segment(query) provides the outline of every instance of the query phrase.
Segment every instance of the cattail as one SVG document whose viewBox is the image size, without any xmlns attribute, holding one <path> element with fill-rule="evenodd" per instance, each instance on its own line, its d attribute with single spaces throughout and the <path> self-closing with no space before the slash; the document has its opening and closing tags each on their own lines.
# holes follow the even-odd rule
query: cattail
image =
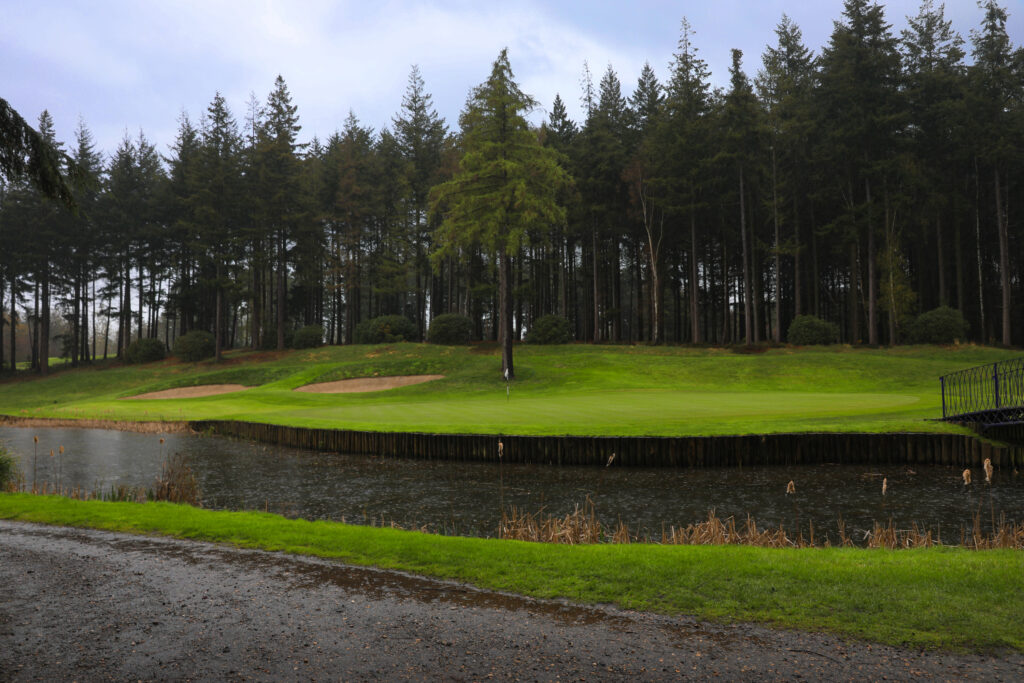
<svg viewBox="0 0 1024 683">
<path fill-rule="evenodd" d="M 34 437 L 34 443 L 37 444 L 39 440 L 37 435 L 35 436 Z"/>
<path fill-rule="evenodd" d="M 787 485 L 786 489 L 786 493 L 787 495 L 791 494 L 795 494 L 795 484 L 793 480 L 791 480 Z"/>
<path fill-rule="evenodd" d="M 64 451 L 65 450 L 63 445 L 59 446 L 59 454 L 62 455 L 63 455 Z"/>
<path fill-rule="evenodd" d="M 963 481 L 965 486 L 971 484 L 971 473 L 970 469 L 965 469 L 962 474 Z"/>
<path fill-rule="evenodd" d="M 882 495 L 885 496 L 887 491 L 887 478 L 883 478 L 882 489 Z"/>
<path fill-rule="evenodd" d="M 499 459 L 502 458 L 503 454 L 503 442 L 499 440 L 498 445 L 498 455 Z"/>
<path fill-rule="evenodd" d="M 993 472 L 993 468 L 991 458 L 986 458 L 984 461 L 983 466 L 985 474 L 985 479 L 986 483 L 991 483 L 992 476 Z"/>
<path fill-rule="evenodd" d="M 52 459 L 55 455 L 55 453 L 54 449 L 50 449 L 50 456 Z"/>
</svg>

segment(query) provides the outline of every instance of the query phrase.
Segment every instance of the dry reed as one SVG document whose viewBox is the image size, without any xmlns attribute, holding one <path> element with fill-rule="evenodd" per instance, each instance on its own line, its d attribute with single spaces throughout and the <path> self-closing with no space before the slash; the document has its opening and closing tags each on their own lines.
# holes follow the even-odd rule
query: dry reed
<svg viewBox="0 0 1024 683">
<path fill-rule="evenodd" d="M 150 500 L 184 503 L 196 506 L 200 505 L 200 493 L 197 479 L 189 464 L 187 457 L 181 454 L 176 454 L 164 461 L 161 473 L 155 480 L 153 487 L 148 496 Z"/>
<path fill-rule="evenodd" d="M 584 505 L 563 516 L 544 515 L 543 509 L 534 514 L 513 507 L 503 513 L 499 533 L 501 539 L 567 544 L 618 543 L 656 543 L 664 545 L 743 545 L 774 548 L 797 548 L 832 547 L 832 540 L 827 533 L 821 542 L 812 522 L 806 535 L 800 529 L 792 536 L 783 526 L 760 528 L 749 514 L 743 524 L 738 523 L 734 517 L 721 518 L 711 509 L 705 521 L 679 526 L 663 527 L 659 538 L 641 537 L 630 533 L 627 525 L 620 520 L 615 527 L 607 528 L 598 520 L 592 500 L 588 497 Z M 868 548 L 892 550 L 939 546 L 944 544 L 938 534 L 914 524 L 908 529 L 898 529 L 891 520 L 887 524 L 875 523 L 874 528 L 864 534 L 863 545 Z M 989 533 L 982 531 L 980 515 L 976 515 L 971 529 L 961 529 L 960 546 L 971 549 L 1024 549 L 1024 523 L 1009 523 L 1003 518 L 993 525 L 993 530 Z M 841 518 L 838 523 L 838 546 L 852 548 L 855 544 Z"/>
<path fill-rule="evenodd" d="M 169 433 L 189 433 L 193 431 L 189 426 L 189 422 L 141 422 L 117 420 L 43 418 L 32 418 L 0 415 L 0 424 L 11 427 L 77 428 L 94 429 L 108 429 L 120 431 L 156 434 Z"/>
</svg>

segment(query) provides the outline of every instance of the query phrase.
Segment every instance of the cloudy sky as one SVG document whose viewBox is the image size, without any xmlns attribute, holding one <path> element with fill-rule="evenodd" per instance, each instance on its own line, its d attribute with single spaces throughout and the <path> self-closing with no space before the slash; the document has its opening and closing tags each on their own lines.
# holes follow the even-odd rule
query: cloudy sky
<svg viewBox="0 0 1024 683">
<path fill-rule="evenodd" d="M 774 43 L 774 29 L 784 11 L 802 28 L 806 44 L 818 53 L 841 14 L 843 0 L 622 0 L 476 1 L 462 0 L 182 0 L 146 1 L 0 0 L 0 95 L 33 123 L 44 108 L 54 116 L 58 137 L 69 142 L 81 116 L 104 152 L 111 152 L 126 132 L 134 136 L 140 129 L 165 152 L 184 110 L 196 121 L 217 90 L 225 96 L 237 119 L 242 120 L 250 93 L 264 101 L 277 73 L 285 78 L 298 109 L 303 138 L 326 137 L 339 127 L 350 109 L 366 126 L 386 127 L 400 107 L 411 65 L 418 64 L 439 113 L 454 127 L 469 89 L 484 80 L 498 51 L 507 45 L 520 86 L 548 108 L 557 91 L 578 119 L 580 82 L 584 60 L 598 79 L 611 63 L 629 94 L 645 61 L 650 62 L 663 82 L 678 40 L 681 19 L 686 16 L 696 32 L 695 45 L 710 67 L 714 84 L 726 83 L 730 48 L 742 48 L 748 74 L 757 72 L 765 45 Z M 974 0 L 946 0 L 946 14 L 966 39 L 982 17 Z M 886 15 L 896 33 L 906 26 L 905 15 L 916 15 L 921 0 L 887 0 Z M 1014 45 L 1024 43 L 1024 0 L 1002 0 L 1010 14 L 1008 29 Z"/>
</svg>

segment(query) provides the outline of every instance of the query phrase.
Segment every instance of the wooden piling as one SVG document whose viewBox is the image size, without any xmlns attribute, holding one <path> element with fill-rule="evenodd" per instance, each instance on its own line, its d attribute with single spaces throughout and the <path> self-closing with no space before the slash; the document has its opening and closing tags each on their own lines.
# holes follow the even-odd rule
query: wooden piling
<svg viewBox="0 0 1024 683">
<path fill-rule="evenodd" d="M 1024 465 L 1024 450 L 1018 445 L 992 443 L 970 435 L 918 433 L 893 434 L 825 433 L 755 435 L 708 437 L 580 437 L 391 433 L 292 427 L 255 423 L 211 420 L 190 422 L 192 430 L 296 448 L 350 454 L 464 461 L 497 461 L 497 439 L 504 443 L 503 461 L 509 463 L 604 466 L 612 453 L 616 453 L 615 466 L 640 467 L 717 467 L 836 463 L 847 464 L 894 464 L 978 467 L 987 456 L 999 467 Z"/>
</svg>

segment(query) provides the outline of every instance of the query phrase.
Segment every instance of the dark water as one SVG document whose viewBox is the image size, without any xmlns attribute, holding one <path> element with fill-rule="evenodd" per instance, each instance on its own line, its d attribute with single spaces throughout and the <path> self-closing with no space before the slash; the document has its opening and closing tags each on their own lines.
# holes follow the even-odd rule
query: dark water
<svg viewBox="0 0 1024 683">
<path fill-rule="evenodd" d="M 39 436 L 36 479 L 93 489 L 119 485 L 150 486 L 166 456 L 179 452 L 189 455 L 200 484 L 204 507 L 222 509 L 259 509 L 293 516 L 364 523 L 396 522 L 400 525 L 466 535 L 494 536 L 502 505 L 563 515 L 590 496 L 603 522 L 626 522 L 631 531 L 660 536 L 661 527 L 703 521 L 712 508 L 720 517 L 753 515 L 759 525 L 807 530 L 812 522 L 818 539 L 830 531 L 834 542 L 839 518 L 858 541 L 875 522 L 893 521 L 898 528 L 920 527 L 939 531 L 947 542 L 958 542 L 960 530 L 980 514 L 985 530 L 1003 514 L 1007 521 L 1024 521 L 1024 475 L 997 469 L 992 485 L 983 484 L 984 473 L 974 469 L 974 484 L 965 488 L 959 468 L 894 466 L 888 467 L 826 465 L 764 468 L 672 469 L 591 468 L 442 462 L 319 453 L 206 436 L 166 435 L 162 447 L 157 436 L 107 430 L 0 428 L 0 441 L 19 458 L 27 483 L 32 481 L 34 434 Z M 65 446 L 62 463 L 49 452 Z M 881 496 L 882 477 L 888 477 L 888 494 Z M 786 484 L 794 480 L 796 493 L 786 496 Z"/>
</svg>

